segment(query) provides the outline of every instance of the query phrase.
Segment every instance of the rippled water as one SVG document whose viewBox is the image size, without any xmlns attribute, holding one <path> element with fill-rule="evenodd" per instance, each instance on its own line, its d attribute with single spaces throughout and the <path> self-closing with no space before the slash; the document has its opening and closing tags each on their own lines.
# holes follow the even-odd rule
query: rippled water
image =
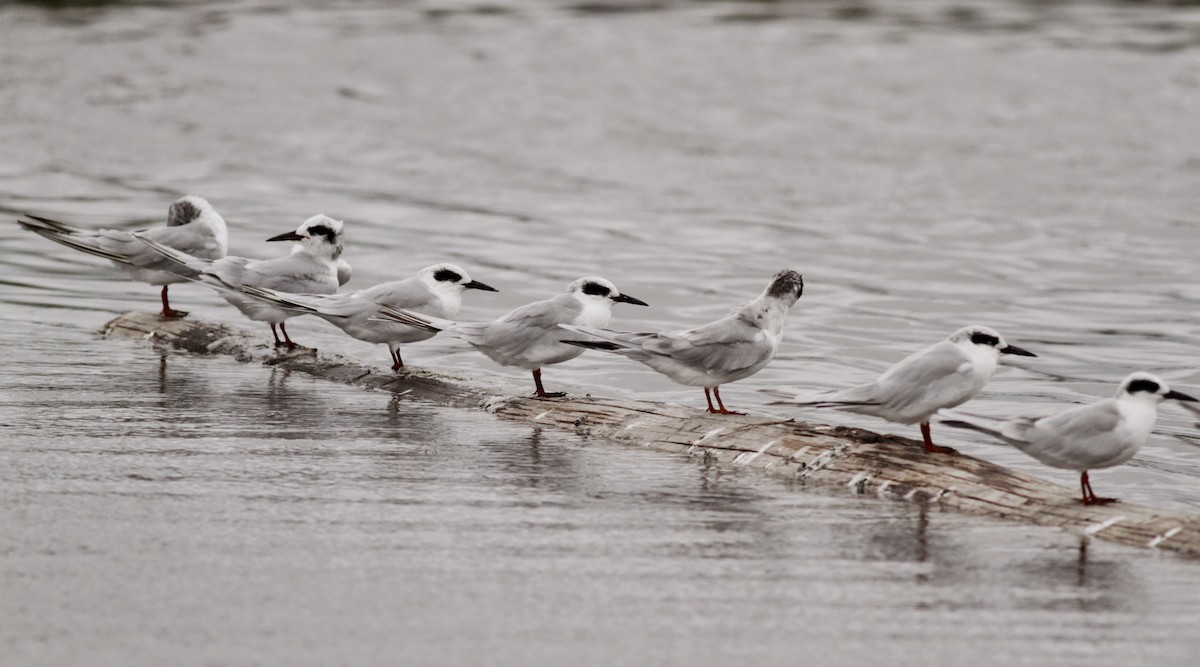
<svg viewBox="0 0 1200 667">
<path fill-rule="evenodd" d="M 1107 395 L 1127 372 L 1146 369 L 1199 392 L 1195 212 L 1200 209 L 1200 9 L 1082 2 L 788 2 L 446 3 L 15 3 L 0 7 L 0 215 L 32 211 L 89 225 L 139 226 L 159 220 L 178 194 L 206 195 L 231 222 L 231 252 L 262 257 L 278 250 L 259 242 L 319 211 L 345 219 L 357 287 L 448 259 L 502 292 L 470 296 L 463 317 L 484 318 L 552 293 L 580 274 L 604 275 L 654 308 L 616 308 L 613 326 L 670 327 L 712 319 L 757 293 L 778 267 L 802 270 L 807 284 L 774 365 L 722 393 L 734 406 L 770 413 L 759 387 L 834 387 L 869 379 L 895 361 L 966 323 L 987 323 L 1041 356 L 1003 368 L 973 409 L 1076 403 Z M 956 664 L 972 653 L 1046 665 L 1103 657 L 1122 664 L 1183 663 L 1200 652 L 1188 632 L 1200 611 L 1195 565 L 1034 530 L 845 497 L 797 493 L 763 477 L 695 466 L 688 460 L 577 439 L 215 359 L 182 357 L 98 339 L 92 331 L 117 311 L 156 307 L 156 292 L 7 224 L 0 224 L 2 458 L 0 638 L 14 664 L 176 662 L 181 651 L 201 662 L 553 662 L 728 663 L 737 655 L 777 664 L 815 654 L 842 665 L 887 652 L 914 663 Z M 1192 418 L 1166 404 L 1151 442 L 1129 465 L 1094 476 L 1101 493 L 1200 512 L 1200 450 Z M 545 371 L 548 385 L 701 405 L 700 396 L 621 360 L 588 355 Z M 527 381 L 451 341 L 434 340 L 405 349 L 409 363 Z M 297 340 L 385 364 L 385 350 L 346 339 L 320 321 L 292 321 Z M 943 433 L 943 443 L 1068 484 L 1075 480 L 968 434 Z M 181 285 L 173 299 L 198 317 L 248 326 L 214 294 Z M 850 415 L 816 417 L 912 436 L 914 430 Z"/>
</svg>

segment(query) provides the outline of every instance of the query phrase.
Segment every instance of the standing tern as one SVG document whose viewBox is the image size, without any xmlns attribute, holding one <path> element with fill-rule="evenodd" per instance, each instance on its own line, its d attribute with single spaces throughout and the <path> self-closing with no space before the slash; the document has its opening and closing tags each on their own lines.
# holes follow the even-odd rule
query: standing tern
<svg viewBox="0 0 1200 667">
<path fill-rule="evenodd" d="M 1130 459 L 1146 442 L 1156 419 L 1158 404 L 1165 399 L 1197 403 L 1197 398 L 1170 389 L 1159 377 L 1143 372 L 1135 372 L 1123 381 L 1114 397 L 1083 406 L 1079 406 L 1045 417 L 1022 416 L 996 418 L 950 411 L 939 421 L 949 426 L 972 429 L 999 438 L 1048 466 L 1081 472 L 1082 503 L 1086 505 L 1111 503 L 1118 499 L 1097 497 L 1091 487 L 1088 475 L 1089 470 L 1116 466 Z"/>
<path fill-rule="evenodd" d="M 456 265 L 443 263 L 429 266 L 407 279 L 384 283 L 353 292 L 327 295 L 285 293 L 270 289 L 243 285 L 236 286 L 239 292 L 270 305 L 320 317 L 333 324 L 352 337 L 368 342 L 387 345 L 393 361 L 392 370 L 398 370 L 404 366 L 399 349 L 400 344 L 428 339 L 435 335 L 432 331 L 377 317 L 381 306 L 412 311 L 440 318 L 451 318 L 458 314 L 462 304 L 462 293 L 468 289 L 496 292 L 495 288 L 470 278 L 466 271 Z"/>
<path fill-rule="evenodd" d="M 976 396 L 992 377 L 1001 355 L 1037 356 L 1031 352 L 1008 344 L 995 330 L 981 326 L 969 326 L 958 330 L 944 340 L 913 354 L 899 362 L 871 383 L 808 397 L 797 396 L 774 403 L 818 407 L 831 407 L 882 418 L 888 421 L 905 424 L 919 423 L 926 452 L 948 452 L 953 450 L 935 445 L 931 440 L 930 419 L 938 410 L 957 406 Z"/>
<path fill-rule="evenodd" d="M 620 293 L 612 283 L 602 278 L 590 277 L 576 280 L 569 284 L 565 294 L 521 306 L 495 321 L 479 323 L 463 323 L 419 316 L 409 312 L 384 306 L 380 307 L 380 317 L 433 332 L 443 331 L 467 342 L 497 363 L 532 370 L 537 397 L 562 396 L 561 392 L 550 394 L 544 391 L 541 380 L 541 367 L 570 360 L 583 353 L 583 348 L 562 344 L 561 324 L 601 327 L 609 322 L 613 303 L 627 303 L 644 306 L 649 305 L 636 298 Z"/>
<path fill-rule="evenodd" d="M 290 254 L 284 257 L 262 260 L 231 256 L 213 261 L 192 256 L 167 247 L 140 234 L 134 236 L 172 262 L 172 271 L 215 288 L 230 303 L 251 319 L 270 323 L 276 346 L 296 347 L 288 336 L 284 323 L 286 319 L 301 314 L 294 309 L 282 308 L 237 292 L 239 286 L 267 288 L 284 292 L 311 294 L 333 294 L 349 275 L 349 265 L 339 259 L 343 249 L 343 222 L 317 214 L 303 223 L 296 230 L 268 238 L 268 242 L 295 241 Z M 276 324 L 283 335 L 282 341 L 276 331 Z"/>
<path fill-rule="evenodd" d="M 171 309 L 168 298 L 168 285 L 188 280 L 162 267 L 169 265 L 159 255 L 136 240 L 131 232 L 112 229 L 87 230 L 46 218 L 26 214 L 27 219 L 17 221 L 21 227 L 61 244 L 111 261 L 133 280 L 161 286 L 162 317 L 173 318 L 185 316 L 187 312 Z M 136 233 L 174 250 L 207 260 L 216 260 L 226 256 L 228 240 L 226 223 L 206 199 L 196 196 L 185 196 L 172 203 L 168 211 L 166 226 L 146 229 Z"/>
<path fill-rule="evenodd" d="M 756 298 L 723 318 L 688 330 L 645 333 L 622 332 L 564 323 L 562 328 L 600 339 L 596 341 L 562 340 L 569 345 L 615 353 L 640 362 L 684 385 L 704 387 L 709 413 L 740 414 L 726 409 L 719 393 L 720 385 L 749 377 L 763 368 L 774 358 L 782 338 L 782 329 L 790 308 L 803 293 L 803 278 L 793 270 L 783 270 L 776 274 L 763 292 Z M 716 398 L 718 409 L 713 406 L 711 391 Z"/>
</svg>

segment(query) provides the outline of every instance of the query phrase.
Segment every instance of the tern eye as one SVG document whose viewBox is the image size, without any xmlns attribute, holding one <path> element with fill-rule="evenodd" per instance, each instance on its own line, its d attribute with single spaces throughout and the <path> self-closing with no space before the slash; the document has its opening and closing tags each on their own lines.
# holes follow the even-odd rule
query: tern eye
<svg viewBox="0 0 1200 667">
<path fill-rule="evenodd" d="M 602 285 L 595 283 L 586 283 L 582 289 L 583 293 L 598 296 L 608 296 L 612 293 L 610 289 Z"/>
<path fill-rule="evenodd" d="M 436 281 L 457 283 L 462 281 L 462 276 L 453 270 L 443 268 L 435 272 L 433 276 Z"/>
<path fill-rule="evenodd" d="M 1161 388 L 1159 384 L 1151 380 L 1143 379 L 1131 381 L 1127 389 L 1128 393 L 1134 393 L 1144 391 L 1153 394 L 1157 394 L 1160 392 Z"/>
<path fill-rule="evenodd" d="M 979 345 L 985 345 L 995 347 L 999 345 L 999 339 L 995 336 L 981 332 L 974 332 L 971 337 L 971 343 Z"/>
</svg>

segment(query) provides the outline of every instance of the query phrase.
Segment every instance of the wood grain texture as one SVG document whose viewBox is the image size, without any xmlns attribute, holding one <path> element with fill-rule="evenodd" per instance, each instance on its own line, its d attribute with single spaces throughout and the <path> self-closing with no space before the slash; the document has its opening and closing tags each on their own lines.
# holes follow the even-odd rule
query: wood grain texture
<svg viewBox="0 0 1200 667">
<path fill-rule="evenodd" d="M 950 510 L 1054 527 L 1121 544 L 1176 552 L 1191 557 L 1200 557 L 1200 516 L 1121 503 L 1091 507 L 1080 504 L 1076 488 L 1068 488 L 962 454 L 926 454 L 916 440 L 858 429 L 743 415 L 712 415 L 697 409 L 661 403 L 581 396 L 541 400 L 524 394 L 525 388 L 412 368 L 397 373 L 306 348 L 281 353 L 258 337 L 220 325 L 185 319 L 165 320 L 156 313 L 131 312 L 115 318 L 101 330 L 109 338 L 142 338 L 192 353 L 230 355 L 243 362 L 278 366 L 329 380 L 397 393 L 450 406 L 480 408 L 504 418 L 579 433 L 601 441 L 615 441 L 708 458 L 726 465 L 752 467 L 808 485 L 836 486 L 886 499 L 933 503 Z"/>
</svg>

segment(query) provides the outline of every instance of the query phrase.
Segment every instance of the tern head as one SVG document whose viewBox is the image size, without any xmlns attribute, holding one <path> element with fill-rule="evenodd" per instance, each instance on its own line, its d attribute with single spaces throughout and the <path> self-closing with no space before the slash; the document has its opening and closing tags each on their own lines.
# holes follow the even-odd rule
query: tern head
<svg viewBox="0 0 1200 667">
<path fill-rule="evenodd" d="M 189 195 L 178 199 L 172 203 L 168 210 L 167 223 L 168 227 L 184 225 L 205 217 L 218 219 L 223 228 L 224 222 L 208 201 L 201 197 Z"/>
<path fill-rule="evenodd" d="M 1149 400 L 1156 404 L 1165 399 L 1190 402 L 1197 402 L 1196 398 L 1178 391 L 1171 390 L 1168 385 L 1156 376 L 1145 372 L 1135 372 L 1127 377 L 1122 383 L 1117 393 L 1117 398 L 1130 397 L 1143 400 Z"/>
<path fill-rule="evenodd" d="M 987 327 L 976 325 L 972 325 L 961 329 L 953 333 L 948 340 L 952 343 L 962 346 L 970 346 L 976 349 L 990 349 L 995 351 L 997 355 L 1011 354 L 1021 356 L 1036 357 L 1037 355 L 1021 348 L 1007 344 L 998 332 Z"/>
<path fill-rule="evenodd" d="M 605 279 L 597 277 L 579 278 L 568 285 L 567 292 L 574 295 L 585 303 L 600 303 L 609 306 L 613 303 L 627 303 L 644 306 L 649 306 L 644 301 L 627 295 L 621 294 L 613 283 Z"/>
<path fill-rule="evenodd" d="M 343 222 L 321 214 L 309 218 L 293 232 L 284 233 L 267 239 L 268 242 L 283 241 L 294 241 L 298 243 L 297 247 L 309 250 L 316 254 L 330 257 L 336 260 L 343 252 Z"/>
<path fill-rule="evenodd" d="M 488 285 L 471 279 L 464 269 L 456 265 L 445 263 L 440 263 L 422 269 L 417 275 L 431 290 L 436 291 L 445 290 L 460 294 L 467 289 L 474 289 L 494 292 L 499 291 Z"/>
<path fill-rule="evenodd" d="M 784 302 L 789 307 L 799 299 L 803 292 L 804 285 L 802 275 L 795 271 L 788 269 L 783 269 L 776 274 L 764 292 L 765 297 L 777 299 Z"/>
<path fill-rule="evenodd" d="M 209 249 L 214 252 L 216 257 L 222 257 L 227 253 L 228 239 L 227 226 L 225 220 L 205 198 L 188 194 L 172 203 L 168 210 L 167 223 L 168 227 L 191 225 L 202 234 L 211 234 L 211 243 L 216 245 Z"/>
</svg>

